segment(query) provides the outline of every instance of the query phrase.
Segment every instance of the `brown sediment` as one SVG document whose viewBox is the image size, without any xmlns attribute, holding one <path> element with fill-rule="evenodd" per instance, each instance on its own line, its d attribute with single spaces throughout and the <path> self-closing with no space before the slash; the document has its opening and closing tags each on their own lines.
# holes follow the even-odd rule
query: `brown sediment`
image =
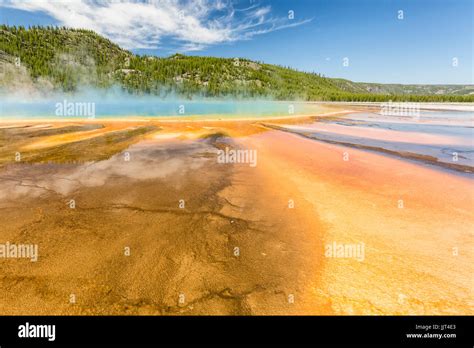
<svg viewBox="0 0 474 348">
<path fill-rule="evenodd" d="M 319 256 L 313 251 L 319 240 L 304 235 L 306 226 L 317 226 L 317 221 L 293 213 L 295 220 L 283 218 L 281 214 L 287 212 L 287 196 L 274 191 L 272 181 L 265 171 L 247 166 L 216 163 L 216 150 L 224 143 L 231 148 L 238 145 L 226 134 L 240 131 L 245 134 L 262 132 L 259 126 L 249 133 L 250 125 L 244 124 L 238 129 L 226 128 L 196 139 L 191 136 L 180 140 L 146 139 L 126 149 L 132 159 L 125 163 L 120 152 L 110 158 L 95 162 L 65 164 L 62 156 L 53 163 L 32 165 L 17 163 L 1 171 L 0 214 L 5 222 L 2 233 L 2 242 L 34 243 L 39 245 L 39 260 L 36 264 L 25 260 L 1 260 L 0 293 L 5 294 L 1 303 L 4 314 L 282 314 L 315 312 L 327 305 L 305 295 L 311 291 L 304 277 L 312 277 L 317 268 Z M 81 142 L 67 142 L 67 146 L 83 146 Z M 124 256 L 124 247 L 130 247 L 131 256 Z M 78 299 L 74 304 L 69 302 L 71 293 Z M 76 205 L 72 210 L 68 204 L 74 198 Z M 185 208 L 179 208 L 180 199 L 185 200 Z M 239 248 L 241 255 L 235 256 L 235 248 Z M 179 303 L 181 293 L 186 299 Z M 290 296 L 296 298 L 295 303 L 289 300 Z"/>
<path fill-rule="evenodd" d="M 35 150 L 34 155 L 25 153 L 27 163 L 15 161 L 9 154 L 16 149 L 57 135 L 32 136 L 26 131 L 0 152 L 6 166 L 0 168 L 0 214 L 2 227 L 0 243 L 36 243 L 39 248 L 39 262 L 19 259 L 0 259 L 0 306 L 3 314 L 148 314 L 156 315 L 261 314 L 472 314 L 472 206 L 474 202 L 472 183 L 469 179 L 373 153 L 312 140 L 265 127 L 253 120 L 239 121 L 174 122 L 148 121 L 123 122 L 94 120 L 94 124 L 103 125 L 100 135 L 85 140 L 80 133 L 76 142 L 73 134 L 54 145 Z M 325 257 L 325 244 L 332 243 L 366 243 L 364 261 Z M 217 150 L 224 148 L 257 150 L 258 160 L 256 168 L 244 163 L 222 164 L 217 162 Z M 343 151 L 350 153 L 349 161 L 343 161 Z M 403 209 L 398 208 L 399 199 L 404 201 Z M 458 256 L 453 256 L 453 248 L 459 248 Z M 70 208 L 70 199 L 75 201 L 75 209 Z M 125 248 L 130 248 L 130 256 L 125 255 Z"/>
<path fill-rule="evenodd" d="M 123 150 L 143 138 L 145 134 L 159 129 L 153 125 L 138 125 L 134 127 L 110 127 L 94 124 L 90 124 L 80 127 L 67 125 L 35 132 L 25 132 L 23 127 L 20 132 L 15 133 L 11 131 L 6 134 L 2 134 L 2 140 L 9 136 L 9 142 L 0 149 L 0 166 L 16 161 L 16 152 L 20 155 L 20 161 L 24 163 L 42 163 L 53 162 L 60 163 L 83 162 L 107 159 L 114 154 Z M 93 130 L 82 131 L 84 128 Z"/>
</svg>

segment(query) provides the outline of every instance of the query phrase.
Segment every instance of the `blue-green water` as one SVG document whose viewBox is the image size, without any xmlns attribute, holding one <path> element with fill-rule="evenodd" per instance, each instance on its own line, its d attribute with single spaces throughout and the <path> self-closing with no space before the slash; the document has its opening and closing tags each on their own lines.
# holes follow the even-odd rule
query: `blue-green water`
<svg viewBox="0 0 474 348">
<path fill-rule="evenodd" d="M 0 119 L 22 119 L 51 118 L 55 119 L 66 118 L 98 118 L 139 116 L 144 117 L 167 117 L 214 116 L 219 117 L 248 116 L 252 117 L 267 116 L 290 116 L 294 114 L 310 114 L 316 110 L 316 106 L 312 104 L 296 102 L 283 102 L 260 100 L 243 101 L 239 100 L 207 100 L 165 99 L 149 97 L 125 97 L 113 98 L 96 96 L 95 98 L 81 98 L 77 97 L 69 98 L 54 98 L 38 100 L 0 99 Z"/>
</svg>

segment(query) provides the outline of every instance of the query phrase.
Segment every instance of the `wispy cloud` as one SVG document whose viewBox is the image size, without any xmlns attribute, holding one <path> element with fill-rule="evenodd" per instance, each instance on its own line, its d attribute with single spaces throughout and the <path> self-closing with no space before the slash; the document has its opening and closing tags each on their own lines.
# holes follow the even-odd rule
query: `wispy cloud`
<svg viewBox="0 0 474 348">
<path fill-rule="evenodd" d="M 0 6 L 8 7 L 32 12 L 41 11 L 56 19 L 59 23 L 68 27 L 90 29 L 109 38 L 123 47 L 129 49 L 137 49 L 142 48 L 153 49 L 161 47 L 164 42 L 171 42 L 182 51 L 201 50 L 209 46 L 242 40 L 249 40 L 255 36 L 308 23 L 311 19 L 299 21 L 291 20 L 286 17 L 276 17 L 271 15 L 271 7 L 257 4 L 244 8 L 239 8 L 238 4 L 228 0 L 165 0 L 127 1 L 81 0 L 57 1 L 36 0 L 32 1 L 12 0 L 0 0 Z"/>
</svg>

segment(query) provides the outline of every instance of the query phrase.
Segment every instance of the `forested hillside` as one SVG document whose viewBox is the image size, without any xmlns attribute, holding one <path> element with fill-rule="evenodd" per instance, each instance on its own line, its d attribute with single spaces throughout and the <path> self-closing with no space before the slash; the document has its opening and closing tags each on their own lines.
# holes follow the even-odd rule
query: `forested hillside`
<svg viewBox="0 0 474 348">
<path fill-rule="evenodd" d="M 121 48 L 107 39 L 89 30 L 85 30 L 53 27 L 33 27 L 27 28 L 1 25 L 0 30 L 0 88 L 4 90 L 27 88 L 74 91 L 83 86 L 105 88 L 116 85 L 131 93 L 165 95 L 169 93 L 177 93 L 186 97 L 191 97 L 197 94 L 208 97 L 237 96 L 244 98 L 268 97 L 280 100 L 290 100 L 295 99 L 310 100 L 355 101 L 446 101 L 455 102 L 474 101 L 474 96 L 467 85 L 466 93 L 432 94 L 429 89 L 417 89 L 411 88 L 409 94 L 399 85 L 362 84 L 340 79 L 331 79 L 316 74 L 297 71 L 292 69 L 239 58 L 224 58 L 185 56 L 178 54 L 165 58 L 160 58 L 153 56 L 138 56 Z M 383 86 L 398 86 L 396 89 Z"/>
</svg>

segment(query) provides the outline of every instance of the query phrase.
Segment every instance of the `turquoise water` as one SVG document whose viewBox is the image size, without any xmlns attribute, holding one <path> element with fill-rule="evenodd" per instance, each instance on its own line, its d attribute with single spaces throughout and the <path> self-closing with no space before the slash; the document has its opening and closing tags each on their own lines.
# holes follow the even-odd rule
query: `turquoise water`
<svg viewBox="0 0 474 348">
<path fill-rule="evenodd" d="M 281 102 L 262 100 L 243 101 L 235 100 L 188 100 L 176 99 L 170 100 L 148 97 L 135 98 L 131 97 L 111 98 L 97 96 L 93 98 L 55 98 L 30 101 L 24 101 L 18 98 L 14 99 L 0 99 L 0 118 L 7 119 L 22 119 L 51 118 L 55 119 L 66 118 L 96 118 L 140 116 L 145 117 L 160 117 L 165 116 L 181 117 L 214 115 L 219 116 L 270 116 L 288 116 L 292 114 L 310 114 L 312 110 L 316 110 L 316 106 L 311 104 L 294 102 Z"/>
</svg>

